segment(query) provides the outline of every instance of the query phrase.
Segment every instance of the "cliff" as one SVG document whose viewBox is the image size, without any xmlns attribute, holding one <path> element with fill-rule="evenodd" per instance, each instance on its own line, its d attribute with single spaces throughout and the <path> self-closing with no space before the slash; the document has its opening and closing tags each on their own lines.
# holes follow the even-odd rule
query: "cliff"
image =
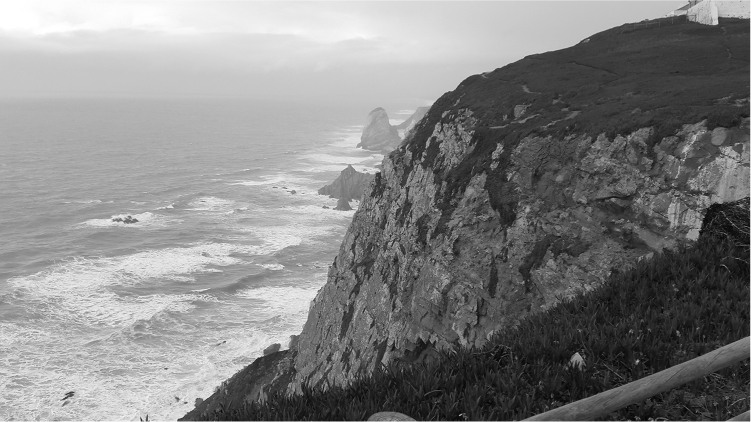
<svg viewBox="0 0 751 422">
<path fill-rule="evenodd" d="M 401 141 L 397 128 L 391 125 L 387 114 L 384 109 L 379 107 L 370 112 L 367 118 L 365 126 L 362 134 L 360 143 L 356 147 L 375 151 L 381 151 L 388 152 L 394 149 Z"/>
<path fill-rule="evenodd" d="M 407 119 L 403 122 L 396 126 L 397 129 L 404 129 L 404 137 L 406 138 L 415 126 L 424 116 L 428 111 L 431 107 L 418 107 L 412 115 Z"/>
<path fill-rule="evenodd" d="M 374 175 L 358 172 L 349 164 L 332 183 L 323 187 L 318 190 L 318 194 L 325 195 L 338 199 L 342 198 L 348 201 L 354 199 L 361 200 L 363 193 L 374 179 Z"/>
<path fill-rule="evenodd" d="M 711 204 L 749 197 L 749 22 L 722 19 L 718 28 L 687 24 L 635 29 L 630 24 L 599 33 L 570 48 L 527 57 L 497 70 L 468 78 L 438 100 L 401 145 L 384 159 L 382 168 L 363 199 L 328 275 L 328 280 L 311 304 L 308 319 L 295 347 L 288 352 L 294 358 L 263 387 L 272 391 L 299 392 L 302 385 L 348 384 L 359 372 L 367 373 L 390 361 L 414 362 L 430 357 L 433 350 L 482 345 L 495 330 L 518 325 L 520 320 L 581 291 L 588 291 L 640 259 L 649 259 L 655 251 L 698 237 L 704 213 Z M 244 385 L 237 389 L 261 391 L 258 385 Z"/>
</svg>

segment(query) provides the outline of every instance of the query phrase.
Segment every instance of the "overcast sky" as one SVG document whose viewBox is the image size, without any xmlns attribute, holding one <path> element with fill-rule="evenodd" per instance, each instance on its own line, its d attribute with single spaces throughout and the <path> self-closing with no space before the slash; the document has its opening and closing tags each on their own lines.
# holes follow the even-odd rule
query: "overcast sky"
<svg viewBox="0 0 751 422">
<path fill-rule="evenodd" d="M 366 101 L 374 103 L 402 99 L 430 102 L 458 85 L 466 76 L 494 69 L 531 54 L 568 47 L 594 33 L 628 22 L 660 17 L 686 3 L 681 1 L 511 1 L 459 2 L 404 1 L 352 2 L 163 1 L 68 1 L 0 0 L 0 97 L 27 96 L 123 96 L 231 96 L 265 98 L 296 98 L 319 101 Z"/>
</svg>

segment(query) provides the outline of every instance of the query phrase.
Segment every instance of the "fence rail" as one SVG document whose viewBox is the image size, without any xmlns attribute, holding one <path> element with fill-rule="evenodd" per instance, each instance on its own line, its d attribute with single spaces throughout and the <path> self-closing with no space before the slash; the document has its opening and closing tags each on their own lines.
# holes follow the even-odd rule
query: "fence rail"
<svg viewBox="0 0 751 422">
<path fill-rule="evenodd" d="M 750 337 L 745 338 L 688 361 L 630 383 L 531 417 L 524 421 L 562 420 L 592 420 L 632 404 L 638 403 L 657 394 L 673 389 L 694 380 L 725 368 L 750 357 Z M 370 416 L 369 421 L 415 421 L 411 417 L 397 412 L 380 412 Z M 732 421 L 748 421 L 751 414 L 747 411 L 730 419 Z"/>
<path fill-rule="evenodd" d="M 632 30 L 643 28 L 655 27 L 659 27 L 667 25 L 671 25 L 687 23 L 688 19 L 687 15 L 678 15 L 676 16 L 672 16 L 660 18 L 652 20 L 647 20 L 640 22 L 623 25 Z"/>
<path fill-rule="evenodd" d="M 696 358 L 627 384 L 529 418 L 524 420 L 593 420 L 629 405 L 643 401 L 652 396 L 672 389 L 681 385 L 725 368 L 737 362 L 749 358 L 749 336 Z M 749 420 L 749 411 L 739 416 L 731 420 Z"/>
</svg>

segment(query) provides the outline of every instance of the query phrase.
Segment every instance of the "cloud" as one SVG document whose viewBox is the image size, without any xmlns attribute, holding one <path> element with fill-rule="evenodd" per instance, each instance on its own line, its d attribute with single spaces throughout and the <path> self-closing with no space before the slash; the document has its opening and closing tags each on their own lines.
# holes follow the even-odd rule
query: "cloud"
<svg viewBox="0 0 751 422">
<path fill-rule="evenodd" d="M 629 21 L 658 16 L 672 9 L 675 2 L 604 2 L 300 2 L 212 1 L 194 2 L 72 1 L 0 0 L 0 96 L 18 92 L 137 93 L 160 95 L 187 93 L 211 95 L 349 95 L 376 96 L 397 95 L 434 99 L 471 74 L 491 70 L 533 53 L 567 47 L 598 31 Z"/>
</svg>

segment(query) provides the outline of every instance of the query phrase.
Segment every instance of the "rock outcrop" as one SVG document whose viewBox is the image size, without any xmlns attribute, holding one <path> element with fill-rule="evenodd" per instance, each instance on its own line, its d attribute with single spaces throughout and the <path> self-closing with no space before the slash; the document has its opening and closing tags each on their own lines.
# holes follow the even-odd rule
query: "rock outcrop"
<svg viewBox="0 0 751 422">
<path fill-rule="evenodd" d="M 397 128 L 390 124 L 388 115 L 384 109 L 379 107 L 370 112 L 367 118 L 365 126 L 362 134 L 360 143 L 358 143 L 357 148 L 361 148 L 369 150 L 388 152 L 394 149 L 401 141 Z"/>
<path fill-rule="evenodd" d="M 366 189 L 373 180 L 375 176 L 371 174 L 358 172 L 349 164 L 330 185 L 327 185 L 318 190 L 319 194 L 328 196 L 339 199 L 343 198 L 349 201 L 355 199 L 359 201 Z"/>
<path fill-rule="evenodd" d="M 112 223 L 113 222 L 121 222 L 125 224 L 134 224 L 139 222 L 139 220 L 135 218 L 130 215 L 128 215 L 123 218 L 124 217 L 115 217 L 111 218 Z"/>
<path fill-rule="evenodd" d="M 287 392 L 299 392 L 301 385 L 347 384 L 359 373 L 368 373 L 386 362 L 413 362 L 428 358 L 437 349 L 482 345 L 494 331 L 515 326 L 519 320 L 578 293 L 589 290 L 651 253 L 698 236 L 708 206 L 749 196 L 749 27 L 746 21 L 721 21 L 722 30 L 697 30 L 695 23 L 633 31 L 631 25 L 602 32 L 571 48 L 532 56 L 498 70 L 467 78 L 456 89 L 443 95 L 398 148 L 388 155 L 359 206 L 325 283 L 313 300 L 306 323 L 295 347 L 293 362 L 271 378 L 289 380 Z M 280 389 L 279 382 L 270 382 L 268 389 Z"/>
<path fill-rule="evenodd" d="M 418 107 L 412 115 L 406 120 L 395 127 L 400 130 L 404 129 L 404 138 L 406 138 L 415 126 L 424 116 L 428 111 L 431 107 Z"/>
</svg>

